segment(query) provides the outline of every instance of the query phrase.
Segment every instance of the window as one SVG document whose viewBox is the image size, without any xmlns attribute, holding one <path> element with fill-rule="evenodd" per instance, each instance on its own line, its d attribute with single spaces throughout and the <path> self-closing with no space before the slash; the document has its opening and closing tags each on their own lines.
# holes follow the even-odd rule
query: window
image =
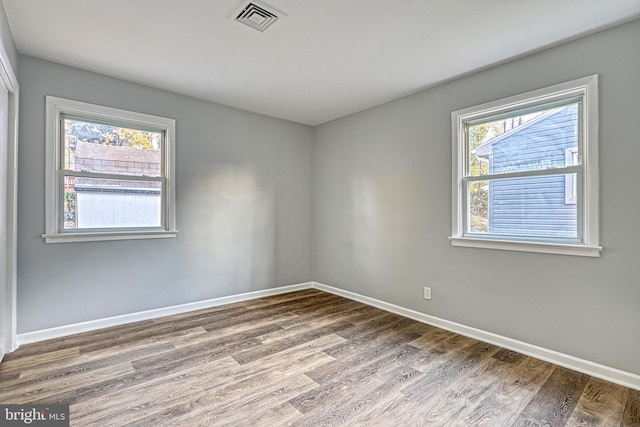
<svg viewBox="0 0 640 427">
<path fill-rule="evenodd" d="M 598 143 L 597 76 L 592 76 L 462 110 L 452 112 L 453 145 L 453 216 L 451 241 L 454 246 L 461 246 L 585 256 L 599 256 L 602 249 L 598 244 Z"/>
<path fill-rule="evenodd" d="M 47 243 L 79 241 L 112 240 L 175 237 L 175 198 L 174 163 L 175 120 L 47 96 L 46 232 L 43 237 Z"/>
</svg>

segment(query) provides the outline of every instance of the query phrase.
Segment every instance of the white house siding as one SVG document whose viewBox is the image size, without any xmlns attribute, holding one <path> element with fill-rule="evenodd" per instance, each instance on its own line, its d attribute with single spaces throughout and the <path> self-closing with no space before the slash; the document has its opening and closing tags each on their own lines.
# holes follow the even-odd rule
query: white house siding
<svg viewBox="0 0 640 427">
<path fill-rule="evenodd" d="M 152 194 L 140 193 L 107 192 L 93 191 L 77 191 L 77 224 L 79 229 L 91 228 L 141 227 L 159 227 L 161 223 L 161 198 L 158 192 Z"/>
</svg>

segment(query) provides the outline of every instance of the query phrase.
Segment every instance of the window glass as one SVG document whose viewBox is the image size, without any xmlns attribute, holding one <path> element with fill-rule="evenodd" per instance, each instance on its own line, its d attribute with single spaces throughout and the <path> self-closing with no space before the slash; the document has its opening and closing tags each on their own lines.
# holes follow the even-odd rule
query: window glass
<svg viewBox="0 0 640 427">
<path fill-rule="evenodd" d="M 547 109 L 533 113 L 518 114 L 499 120 L 492 120 L 468 126 L 469 168 L 468 175 L 473 176 L 550 169 L 565 166 L 565 149 L 578 147 L 578 102 L 566 106 Z"/>
<path fill-rule="evenodd" d="M 576 205 L 566 205 L 565 200 L 565 180 L 569 174 L 537 176 L 468 182 L 470 219 L 468 229 L 468 233 L 481 233 L 498 237 L 565 238 L 573 241 L 579 239 L 577 225 L 578 219 Z"/>
<path fill-rule="evenodd" d="M 67 118 L 64 117 L 64 169 L 76 171 L 141 176 L 161 176 L 161 155 L 162 133 L 146 131 Z"/>
<path fill-rule="evenodd" d="M 160 227 L 162 218 L 161 181 L 139 181 L 83 177 L 65 176 L 64 183 L 64 230 L 140 227 Z"/>
</svg>

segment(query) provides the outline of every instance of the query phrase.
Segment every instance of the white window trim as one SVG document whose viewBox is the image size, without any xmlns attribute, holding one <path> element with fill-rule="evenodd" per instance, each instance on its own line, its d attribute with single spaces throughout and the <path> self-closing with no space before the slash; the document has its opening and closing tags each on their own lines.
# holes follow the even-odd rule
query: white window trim
<svg viewBox="0 0 640 427">
<path fill-rule="evenodd" d="M 598 75 L 593 75 L 571 81 L 452 112 L 452 183 L 452 233 L 449 239 L 454 246 L 568 255 L 594 257 L 599 257 L 603 248 L 599 244 L 599 197 L 598 144 Z M 584 119 L 582 123 L 583 148 L 582 159 L 584 170 L 582 175 L 583 197 L 583 209 L 582 222 L 583 240 L 581 244 L 538 241 L 505 240 L 464 235 L 463 191 L 464 157 L 465 148 L 464 131 L 464 122 L 563 99 L 569 98 L 581 95 L 583 101 Z"/>
<path fill-rule="evenodd" d="M 113 108 L 50 96 L 46 96 L 46 137 L 45 232 L 42 236 L 46 243 L 75 242 L 138 239 L 172 238 L 177 235 L 175 209 L 175 120 L 167 118 Z M 61 209 L 58 191 L 60 187 L 60 162 L 62 147 L 60 120 L 62 114 L 75 115 L 111 121 L 115 121 L 157 129 L 165 133 L 164 164 L 166 187 L 164 214 L 165 222 L 162 230 L 146 230 L 134 229 L 130 230 L 78 232 L 64 232 L 59 229 Z"/>
</svg>

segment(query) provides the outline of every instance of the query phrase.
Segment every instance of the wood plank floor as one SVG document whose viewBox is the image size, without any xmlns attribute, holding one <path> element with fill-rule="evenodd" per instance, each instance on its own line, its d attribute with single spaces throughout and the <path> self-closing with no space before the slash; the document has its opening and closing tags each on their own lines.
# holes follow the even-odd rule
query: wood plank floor
<svg viewBox="0 0 640 427">
<path fill-rule="evenodd" d="M 307 290 L 96 331 L 24 346 L 6 357 L 0 366 L 0 403 L 70 403 L 71 426 L 192 426 L 209 425 L 232 426 L 337 426 L 341 425 L 402 426 L 640 426 L 640 392 L 623 387 L 332 295 L 314 290 Z"/>
</svg>

